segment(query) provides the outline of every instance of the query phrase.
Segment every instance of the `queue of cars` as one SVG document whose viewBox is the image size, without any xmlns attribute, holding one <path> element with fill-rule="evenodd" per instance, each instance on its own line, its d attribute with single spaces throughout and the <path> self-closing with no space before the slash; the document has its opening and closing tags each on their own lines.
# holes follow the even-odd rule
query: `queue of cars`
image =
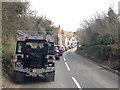
<svg viewBox="0 0 120 90">
<path fill-rule="evenodd" d="M 59 45 L 54 45 L 54 37 L 53 35 L 45 34 L 38 34 L 32 35 L 23 33 L 22 31 L 17 31 L 17 40 L 16 45 L 15 56 L 12 56 L 11 59 L 11 68 L 13 69 L 11 73 L 11 75 L 12 79 L 16 82 L 23 82 L 25 81 L 27 77 L 38 78 L 40 77 L 44 79 L 46 82 L 55 81 L 55 62 L 56 60 L 60 60 L 60 56 L 62 56 L 63 52 L 67 50 L 67 48 L 66 47 L 62 47 Z"/>
<path fill-rule="evenodd" d="M 63 52 L 64 52 L 77 46 L 69 45 L 71 46 L 66 46 L 54 45 L 55 49 L 55 58 L 56 60 L 60 60 L 60 56 L 62 56 Z"/>
</svg>

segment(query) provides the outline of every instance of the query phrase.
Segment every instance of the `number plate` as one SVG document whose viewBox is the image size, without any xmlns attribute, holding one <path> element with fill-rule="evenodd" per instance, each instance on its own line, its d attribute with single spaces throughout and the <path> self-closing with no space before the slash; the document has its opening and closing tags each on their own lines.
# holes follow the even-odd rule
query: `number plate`
<svg viewBox="0 0 120 90">
<path fill-rule="evenodd" d="M 33 69 L 33 72 L 36 72 L 36 69 Z"/>
</svg>

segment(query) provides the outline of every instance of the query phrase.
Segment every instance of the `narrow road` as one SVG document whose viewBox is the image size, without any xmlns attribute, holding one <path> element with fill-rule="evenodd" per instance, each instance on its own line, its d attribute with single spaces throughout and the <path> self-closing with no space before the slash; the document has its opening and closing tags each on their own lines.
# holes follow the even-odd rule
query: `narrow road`
<svg viewBox="0 0 120 90">
<path fill-rule="evenodd" d="M 97 65 L 86 58 L 83 57 L 75 53 L 75 48 L 64 53 L 60 60 L 56 62 L 56 71 L 55 82 L 44 82 L 41 80 L 34 80 L 29 79 L 26 83 L 20 84 L 16 84 L 16 86 L 19 86 L 21 88 L 81 88 L 78 90 L 82 90 L 84 88 L 118 88 L 118 75 L 115 74 Z"/>
<path fill-rule="evenodd" d="M 118 88 L 118 75 L 115 74 L 95 64 L 86 58 L 83 57 L 79 55 L 74 52 L 76 50 L 74 49 L 70 51 L 65 53 L 64 58 L 65 58 L 67 63 L 68 63 L 70 69 L 69 73 L 70 71 L 71 73 L 76 79 L 82 88 Z"/>
</svg>

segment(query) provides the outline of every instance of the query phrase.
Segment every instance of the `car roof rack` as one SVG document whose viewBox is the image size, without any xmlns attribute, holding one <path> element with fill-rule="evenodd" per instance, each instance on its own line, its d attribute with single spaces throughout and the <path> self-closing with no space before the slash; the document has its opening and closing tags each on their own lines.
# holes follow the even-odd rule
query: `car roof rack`
<svg viewBox="0 0 120 90">
<path fill-rule="evenodd" d="M 26 34 L 21 30 L 17 30 L 17 41 L 25 41 L 27 39 L 40 40 L 45 40 L 49 42 L 54 42 L 54 35 L 44 34 L 35 34 L 29 35 L 31 34 Z"/>
</svg>

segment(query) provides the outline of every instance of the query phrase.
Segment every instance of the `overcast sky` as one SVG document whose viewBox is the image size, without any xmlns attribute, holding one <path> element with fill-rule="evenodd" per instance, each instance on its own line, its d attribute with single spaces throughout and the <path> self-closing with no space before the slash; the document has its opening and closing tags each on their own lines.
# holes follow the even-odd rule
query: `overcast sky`
<svg viewBox="0 0 120 90">
<path fill-rule="evenodd" d="M 110 5 L 111 6 L 112 6 L 115 11 L 117 12 L 118 8 L 118 1 L 120 1 L 120 0 L 29 0 L 31 4 L 31 8 L 34 10 L 36 10 L 38 15 L 42 15 L 47 17 L 49 19 L 53 21 L 56 26 L 60 25 L 63 30 L 70 31 L 75 31 L 80 27 L 79 23 L 85 19 L 90 19 L 90 17 L 94 15 L 96 12 L 101 13 L 103 11 L 107 12 Z"/>
</svg>

